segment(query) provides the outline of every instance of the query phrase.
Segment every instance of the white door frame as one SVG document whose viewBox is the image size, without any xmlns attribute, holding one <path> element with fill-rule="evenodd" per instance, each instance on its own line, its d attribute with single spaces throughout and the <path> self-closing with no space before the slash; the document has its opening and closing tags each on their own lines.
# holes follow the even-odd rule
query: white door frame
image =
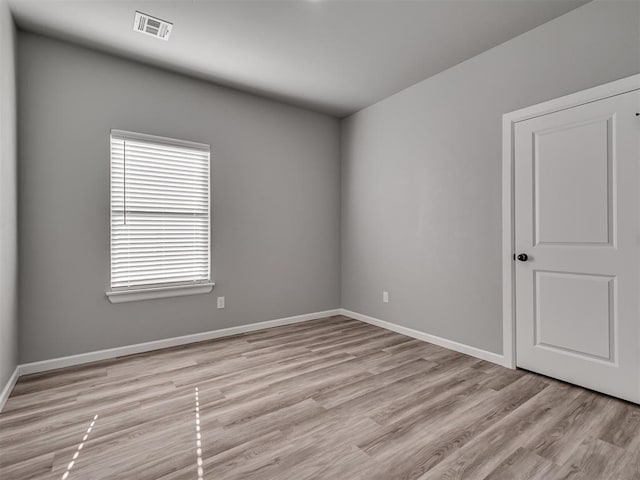
<svg viewBox="0 0 640 480">
<path fill-rule="evenodd" d="M 503 271 L 503 365 L 510 368 L 516 369 L 515 312 L 515 263 L 512 258 L 515 253 L 515 225 L 514 148 L 514 129 L 516 123 L 536 117 L 640 89 L 640 73 L 629 77 L 515 111 L 503 115 L 502 213 L 503 235 L 502 239 Z"/>
</svg>

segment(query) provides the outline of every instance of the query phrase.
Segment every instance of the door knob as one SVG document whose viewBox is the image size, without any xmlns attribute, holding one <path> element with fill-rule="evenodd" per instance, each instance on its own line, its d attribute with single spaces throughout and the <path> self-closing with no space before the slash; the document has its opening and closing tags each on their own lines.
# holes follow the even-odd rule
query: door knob
<svg viewBox="0 0 640 480">
<path fill-rule="evenodd" d="M 528 255 L 526 253 L 522 253 L 517 255 L 517 260 L 521 261 L 522 262 L 526 262 L 528 259 Z"/>
</svg>

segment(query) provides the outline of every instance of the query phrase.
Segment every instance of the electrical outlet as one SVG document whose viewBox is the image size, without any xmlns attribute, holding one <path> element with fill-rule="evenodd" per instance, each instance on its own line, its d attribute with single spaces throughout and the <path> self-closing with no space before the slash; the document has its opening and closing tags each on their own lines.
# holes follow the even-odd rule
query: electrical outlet
<svg viewBox="0 0 640 480">
<path fill-rule="evenodd" d="M 389 292 L 387 291 L 383 291 L 383 296 L 382 294 L 383 302 L 385 303 L 389 303 Z"/>
<path fill-rule="evenodd" d="M 225 297 L 223 296 L 221 297 L 217 297 L 217 308 L 220 309 L 224 309 L 225 307 Z"/>
</svg>

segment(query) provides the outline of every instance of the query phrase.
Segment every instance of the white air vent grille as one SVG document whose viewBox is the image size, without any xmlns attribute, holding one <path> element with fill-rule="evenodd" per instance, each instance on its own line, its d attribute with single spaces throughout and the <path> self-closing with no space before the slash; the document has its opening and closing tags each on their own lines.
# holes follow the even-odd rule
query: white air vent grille
<svg viewBox="0 0 640 480">
<path fill-rule="evenodd" d="M 168 40 L 173 24 L 155 17 L 136 11 L 134 22 L 134 30 L 151 36 L 165 40 Z"/>
</svg>

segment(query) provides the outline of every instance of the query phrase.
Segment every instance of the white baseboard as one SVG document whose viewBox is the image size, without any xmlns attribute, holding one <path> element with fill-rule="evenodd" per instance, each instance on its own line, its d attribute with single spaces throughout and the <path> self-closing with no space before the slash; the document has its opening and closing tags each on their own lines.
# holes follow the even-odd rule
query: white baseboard
<svg viewBox="0 0 640 480">
<path fill-rule="evenodd" d="M 330 310 L 272 320 L 199 333 L 149 342 L 113 348 L 47 360 L 24 364 L 18 366 L 18 375 L 27 375 L 77 365 L 129 355 L 182 345 L 254 331 L 329 317 L 340 314 L 340 309 Z"/>
<path fill-rule="evenodd" d="M 429 334 L 345 309 L 335 309 L 325 311 L 289 317 L 188 335 L 85 353 L 19 365 L 18 366 L 0 394 L 0 413 L 19 376 L 36 373 L 103 360 L 177 346 L 224 337 L 280 326 L 298 323 L 338 315 L 343 315 L 414 338 L 510 368 L 503 355 L 498 354 Z"/>
<path fill-rule="evenodd" d="M 471 346 L 402 326 L 355 312 L 344 309 L 340 309 L 341 314 L 355 319 L 420 340 L 424 341 L 452 350 L 500 365 L 508 368 L 512 368 L 503 355 L 494 353 Z"/>
<path fill-rule="evenodd" d="M 1 413 L 6 402 L 16 383 L 19 376 L 19 366 L 16 366 L 13 373 L 0 393 L 0 411 Z"/>
</svg>

